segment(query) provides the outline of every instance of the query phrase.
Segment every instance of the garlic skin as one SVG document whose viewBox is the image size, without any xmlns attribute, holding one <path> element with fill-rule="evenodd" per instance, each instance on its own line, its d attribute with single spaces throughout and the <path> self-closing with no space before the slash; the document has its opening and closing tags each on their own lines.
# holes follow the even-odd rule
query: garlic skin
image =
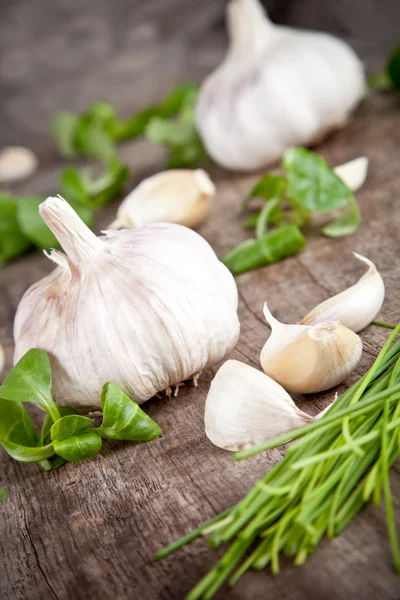
<svg viewBox="0 0 400 600">
<path fill-rule="evenodd" d="M 258 0 L 231 0 L 227 7 L 227 26 L 231 45 L 223 62 L 202 84 L 196 109 L 196 125 L 208 153 L 219 165 L 232 170 L 251 171 L 265 166 L 280 158 L 287 148 L 311 144 L 323 138 L 330 130 L 343 126 L 366 92 L 366 86 L 363 65 L 354 52 L 345 42 L 327 33 L 299 30 L 272 24 Z"/>
<path fill-rule="evenodd" d="M 232 451 L 236 451 L 248 448 L 313 421 L 312 417 L 298 409 L 286 391 L 275 381 L 263 373 L 248 365 L 236 360 L 228 360 L 219 369 L 211 384 L 206 401 L 205 410 L 205 432 L 210 441 L 219 448 Z"/>
<path fill-rule="evenodd" d="M 290 392 L 307 394 L 325 391 L 339 384 L 345 380 L 357 365 L 361 357 L 362 349 L 362 342 L 358 335 L 337 321 L 326 321 L 312 326 L 308 325 L 288 325 L 281 323 L 273 317 L 265 303 L 264 308 L 264 315 L 272 330 L 270 336 L 262 350 L 260 360 L 263 371 Z"/>
<path fill-rule="evenodd" d="M 4 369 L 5 362 L 5 358 L 4 351 L 1 345 L 0 346 L 0 375 L 1 375 Z"/>
<path fill-rule="evenodd" d="M 0 183 L 12 183 L 29 177 L 38 169 L 38 160 L 35 154 L 28 148 L 15 146 L 16 147 L 11 146 L 0 149 Z"/>
<path fill-rule="evenodd" d="M 326 321 L 336 320 L 346 327 L 357 333 L 362 330 L 374 320 L 382 307 L 385 295 L 385 288 L 383 280 L 372 261 L 354 252 L 354 256 L 359 260 L 368 265 L 368 269 L 364 275 L 354 285 L 340 293 L 323 302 L 317 306 L 304 317 L 299 323 L 303 325 L 312 325 Z"/>
<path fill-rule="evenodd" d="M 109 231 L 100 239 L 86 227 L 67 202 L 59 198 L 48 198 L 40 207 L 40 214 L 62 245 L 65 253 L 53 251 L 49 256 L 58 266 L 51 274 L 29 288 L 19 304 L 14 325 L 15 349 L 15 364 L 31 346 L 49 352 L 52 368 L 54 397 L 57 403 L 73 406 L 81 412 L 98 409 L 101 390 L 104 383 L 110 380 L 139 403 L 221 361 L 236 344 L 240 332 L 237 314 L 238 296 L 235 281 L 226 267 L 218 260 L 209 244 L 195 232 L 182 226 L 170 224 L 154 224 L 134 230 Z"/>
<path fill-rule="evenodd" d="M 181 224 L 187 227 L 194 228 L 204 220 L 210 211 L 211 203 L 215 195 L 215 186 L 205 171 L 201 169 L 193 170 L 178 169 L 159 173 L 141 182 L 125 199 L 120 206 L 117 213 L 117 220 L 111 224 L 111 228 L 123 227 L 128 228 L 134 228 L 154 222 L 165 222 Z"/>
<path fill-rule="evenodd" d="M 350 190 L 354 192 L 360 189 L 366 180 L 368 168 L 369 160 L 367 157 L 359 157 L 336 167 L 334 169 L 335 174 L 340 177 Z"/>
</svg>

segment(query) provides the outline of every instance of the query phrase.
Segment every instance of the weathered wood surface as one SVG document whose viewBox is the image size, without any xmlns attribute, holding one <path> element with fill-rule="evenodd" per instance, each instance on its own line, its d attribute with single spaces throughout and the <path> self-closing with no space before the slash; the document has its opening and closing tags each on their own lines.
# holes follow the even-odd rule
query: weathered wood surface
<svg viewBox="0 0 400 600">
<path fill-rule="evenodd" d="M 180 599 L 217 559 L 201 541 L 156 564 L 151 559 L 153 552 L 238 500 L 280 457 L 278 450 L 235 465 L 230 454 L 212 446 L 203 432 L 203 404 L 214 371 L 204 372 L 198 388 L 184 387 L 176 399 L 151 400 L 146 407 L 165 432 L 163 438 L 144 445 L 106 442 L 99 456 L 81 464 L 69 464 L 57 472 L 45 473 L 38 466 L 15 463 L 2 452 L 0 458 L 0 484 L 10 495 L 0 506 L 0 598 L 10 600 L 156 599 Z M 14 189 L 20 193 L 56 193 L 61 160 L 57 157 L 47 128 L 50 115 L 59 108 L 81 109 L 102 96 L 116 104 L 120 113 L 125 115 L 165 93 L 174 84 L 186 78 L 201 79 L 219 60 L 223 53 L 222 12 L 224 2 L 171 0 L 55 3 L 50 1 L 36 2 L 3 2 L 0 8 L 0 143 L 24 143 L 39 152 L 42 170 L 29 182 Z M 265 299 L 279 318 L 294 323 L 318 302 L 352 284 L 363 269 L 351 256 L 352 249 L 373 259 L 384 277 L 388 293 L 381 317 L 389 322 L 400 320 L 399 278 L 400 221 L 399 204 L 400 97 L 373 95 L 361 106 L 350 126 L 329 139 L 319 150 L 335 165 L 365 153 L 371 159 L 367 183 L 358 195 L 364 223 L 356 235 L 333 242 L 311 231 L 308 246 L 299 256 L 239 278 L 241 338 L 232 356 L 257 367 L 260 350 L 269 333 L 260 312 Z M 300 569 L 287 564 L 277 579 L 267 572 L 247 574 L 232 591 L 224 588 L 217 597 L 245 600 L 326 598 L 344 600 L 357 598 L 399 600 L 400 582 L 392 570 L 383 510 L 369 507 L 334 541 L 321 543 L 315 555 Z M 211 169 L 219 190 L 213 214 L 199 231 L 221 255 L 245 237 L 239 225 L 238 203 L 255 178 Z M 0 341 L 6 348 L 8 368 L 12 360 L 12 322 L 17 303 L 26 288 L 53 268 L 39 252 L 12 263 L 0 272 Z M 163 167 L 163 153 L 143 141 L 124 145 L 122 155 L 134 171 L 132 184 Z M 365 371 L 385 338 L 385 331 L 369 328 L 362 333 L 365 353 L 353 379 Z M 391 472 L 396 514 L 400 522 L 400 473 L 398 463 Z M 325 405 L 332 392 L 298 401 L 310 413 Z M 392 17 L 385 20 L 381 4 L 375 11 L 381 27 L 397 20 L 393 3 Z M 109 222 L 115 206 L 98 216 L 98 230 Z M 295 3 L 287 3 L 287 13 L 296 16 Z"/>
</svg>

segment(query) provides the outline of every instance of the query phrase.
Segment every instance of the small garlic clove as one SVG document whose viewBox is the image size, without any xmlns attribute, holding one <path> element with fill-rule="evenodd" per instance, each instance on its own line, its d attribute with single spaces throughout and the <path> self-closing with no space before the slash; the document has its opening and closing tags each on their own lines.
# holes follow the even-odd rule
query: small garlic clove
<svg viewBox="0 0 400 600">
<path fill-rule="evenodd" d="M 200 224 L 209 213 L 212 200 L 215 194 L 215 186 L 205 171 L 201 169 L 193 170 L 178 169 L 159 173 L 141 182 L 126 198 L 119 207 L 117 214 L 117 220 L 110 224 L 110 228 L 134 228 L 156 222 L 166 222 L 178 224 L 193 228 Z"/>
<path fill-rule="evenodd" d="M 16 146 L 14 147 L 9 146 L 0 150 L 0 183 L 9 183 L 18 181 L 26 178 L 32 175 L 37 170 L 38 164 L 38 160 L 35 154 L 30 149 Z"/>
<path fill-rule="evenodd" d="M 348 188 L 354 192 L 361 188 L 365 181 L 367 176 L 368 166 L 369 161 L 367 157 L 360 157 L 355 159 L 334 168 L 334 171 L 339 178 L 346 184 Z"/>
<path fill-rule="evenodd" d="M 372 261 L 354 252 L 354 256 L 361 261 L 368 265 L 368 270 L 358 281 L 355 285 L 321 303 L 305 316 L 299 323 L 303 325 L 312 325 L 326 321 L 337 320 L 346 327 L 357 333 L 363 329 L 373 321 L 381 309 L 384 299 L 385 293 L 385 289 L 383 280 Z"/>
<path fill-rule="evenodd" d="M 205 410 L 205 431 L 207 436 L 213 444 L 223 449 L 234 451 L 245 449 L 310 422 L 314 419 L 296 407 L 288 393 L 275 381 L 263 373 L 250 366 L 235 360 L 227 360 L 218 371 L 211 384 L 206 401 Z"/>
<path fill-rule="evenodd" d="M 4 351 L 1 345 L 0 346 L 0 376 L 3 371 L 5 363 L 5 360 Z"/>
<path fill-rule="evenodd" d="M 260 358 L 263 371 L 290 392 L 307 394 L 324 391 L 333 387 L 344 381 L 356 366 L 360 359 L 362 350 L 362 342 L 358 335 L 337 321 L 328 321 L 312 325 L 288 325 L 281 323 L 272 316 L 265 303 L 264 314 L 272 329 L 271 335 L 264 346 Z"/>
</svg>

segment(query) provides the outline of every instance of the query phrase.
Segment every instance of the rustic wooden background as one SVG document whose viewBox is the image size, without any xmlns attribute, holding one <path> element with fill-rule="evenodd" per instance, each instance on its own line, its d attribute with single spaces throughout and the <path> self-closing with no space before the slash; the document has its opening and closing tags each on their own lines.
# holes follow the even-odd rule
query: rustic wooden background
<svg viewBox="0 0 400 600">
<path fill-rule="evenodd" d="M 165 432 L 162 438 L 144 445 L 106 442 L 99 456 L 81 464 L 70 464 L 55 472 L 45 473 L 36 465 L 19 464 L 0 452 L 0 486 L 8 489 L 8 498 L 0 504 L 0 597 L 9 600 L 180 599 L 217 559 L 201 541 L 156 564 L 150 557 L 159 548 L 234 503 L 281 457 L 278 450 L 235 465 L 230 454 L 212 446 L 204 434 L 203 409 L 207 390 L 215 370 L 203 374 L 198 389 L 186 386 L 175 400 L 152 400 L 145 406 Z M 57 176 L 62 165 L 49 134 L 49 118 L 58 109 L 80 110 L 101 97 L 114 103 L 123 116 L 163 96 L 175 84 L 186 79 L 201 80 L 222 58 L 226 41 L 223 25 L 224 2 L 217 0 L 96 0 L 41 1 L 3 0 L 0 6 L 0 145 L 18 143 L 30 146 L 39 154 L 41 169 L 33 179 L 12 189 L 15 193 L 57 194 Z M 353 283 L 364 270 L 350 255 L 353 249 L 375 261 L 384 278 L 388 291 L 381 319 L 397 322 L 400 318 L 399 277 L 400 102 L 399 95 L 369 95 L 348 127 L 325 142 L 319 149 L 333 165 L 366 154 L 371 160 L 367 183 L 357 195 L 364 221 L 357 235 L 335 241 L 324 238 L 311 229 L 308 247 L 295 258 L 239 277 L 241 338 L 232 356 L 256 366 L 260 350 L 269 333 L 260 312 L 265 299 L 279 318 L 294 323 L 317 303 Z M 399 600 L 400 581 L 392 571 L 383 510 L 369 507 L 334 541 L 321 543 L 315 555 L 300 569 L 287 564 L 277 579 L 267 572 L 247 574 L 232 591 L 224 588 L 217 597 L 241 600 L 370 599 Z M 399 0 L 325 3 L 316 0 L 267 2 L 276 21 L 333 30 L 353 43 L 372 71 L 381 66 L 387 51 L 399 41 Z M 238 212 L 239 201 L 255 179 L 251 176 L 237 176 L 212 167 L 211 173 L 219 188 L 213 214 L 199 230 L 221 256 L 243 238 Z M 43 255 L 34 252 L 0 270 L 0 340 L 6 351 L 8 368 L 12 361 L 12 321 L 17 304 L 26 288 L 53 268 Z M 163 169 L 164 152 L 141 141 L 124 145 L 120 155 L 133 168 L 132 186 L 149 174 Z M 354 380 L 371 364 L 387 334 L 371 327 L 362 333 L 365 350 Z M 297 400 L 310 413 L 324 406 L 332 393 Z M 396 513 L 400 522 L 400 464 L 391 471 Z M 115 211 L 115 205 L 98 216 L 98 231 L 109 222 Z"/>
</svg>

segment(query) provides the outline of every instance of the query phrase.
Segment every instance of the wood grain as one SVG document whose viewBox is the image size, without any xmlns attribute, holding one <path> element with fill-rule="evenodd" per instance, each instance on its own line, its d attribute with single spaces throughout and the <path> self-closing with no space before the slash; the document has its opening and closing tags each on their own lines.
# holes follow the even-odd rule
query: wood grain
<svg viewBox="0 0 400 600">
<path fill-rule="evenodd" d="M 8 489 L 8 498 L 0 504 L 0 597 L 5 600 L 166 599 L 181 598 L 217 559 L 201 541 L 158 563 L 151 561 L 153 552 L 234 503 L 281 457 L 278 449 L 235 465 L 230 454 L 212 446 L 204 434 L 203 415 L 205 396 L 216 368 L 203 373 L 198 389 L 186 385 L 175 400 L 155 399 L 144 405 L 164 430 L 163 438 L 141 445 L 106 442 L 97 458 L 47 473 L 36 465 L 19 464 L 0 452 L 0 486 Z M 49 134 L 49 118 L 58 109 L 80 110 L 101 97 L 113 102 L 122 116 L 158 99 L 173 85 L 185 79 L 199 80 L 217 64 L 224 52 L 223 2 L 199 0 L 98 1 L 36 2 L 3 2 L 0 8 L 0 144 L 19 143 L 30 146 L 40 155 L 41 169 L 32 180 L 13 189 L 17 193 L 57 194 L 57 178 L 62 165 Z M 352 257 L 352 249 L 375 260 L 388 288 L 381 319 L 390 322 L 400 320 L 399 278 L 400 216 L 397 206 L 399 200 L 400 96 L 371 94 L 346 129 L 329 138 L 319 150 L 334 165 L 364 154 L 371 160 L 367 183 L 357 195 L 364 221 L 357 235 L 330 241 L 311 228 L 307 248 L 295 258 L 239 277 L 241 336 L 233 357 L 258 367 L 259 352 L 269 333 L 261 313 L 265 299 L 280 320 L 295 322 L 320 301 L 352 284 L 364 270 Z M 321 543 L 316 553 L 302 569 L 285 563 L 282 574 L 275 579 L 268 571 L 247 574 L 232 591 L 224 588 L 217 597 L 241 600 L 369 599 L 399 600 L 400 580 L 393 573 L 383 510 L 368 506 L 337 540 Z M 257 177 L 236 175 L 211 167 L 211 174 L 218 186 L 218 197 L 211 217 L 199 230 L 220 256 L 246 237 L 240 226 L 239 202 Z M 32 253 L 0 270 L 0 341 L 6 349 L 8 369 L 12 361 L 12 321 L 19 299 L 30 284 L 51 271 L 53 265 L 40 253 Z M 142 141 L 124 145 L 120 155 L 133 169 L 132 184 L 163 167 L 164 153 Z M 358 377 L 371 364 L 387 334 L 371 327 L 363 332 L 364 358 L 351 379 Z M 333 396 L 331 392 L 297 400 L 301 407 L 314 413 Z M 400 474 L 398 463 L 391 472 L 396 515 L 400 521 Z M 98 215 L 98 231 L 112 219 L 116 205 Z M 291 2 L 281 18 L 299 15 L 299 3 Z M 375 39 L 377 45 L 383 34 L 380 27 Z M 383 60 L 375 53 L 375 63 Z"/>
</svg>

